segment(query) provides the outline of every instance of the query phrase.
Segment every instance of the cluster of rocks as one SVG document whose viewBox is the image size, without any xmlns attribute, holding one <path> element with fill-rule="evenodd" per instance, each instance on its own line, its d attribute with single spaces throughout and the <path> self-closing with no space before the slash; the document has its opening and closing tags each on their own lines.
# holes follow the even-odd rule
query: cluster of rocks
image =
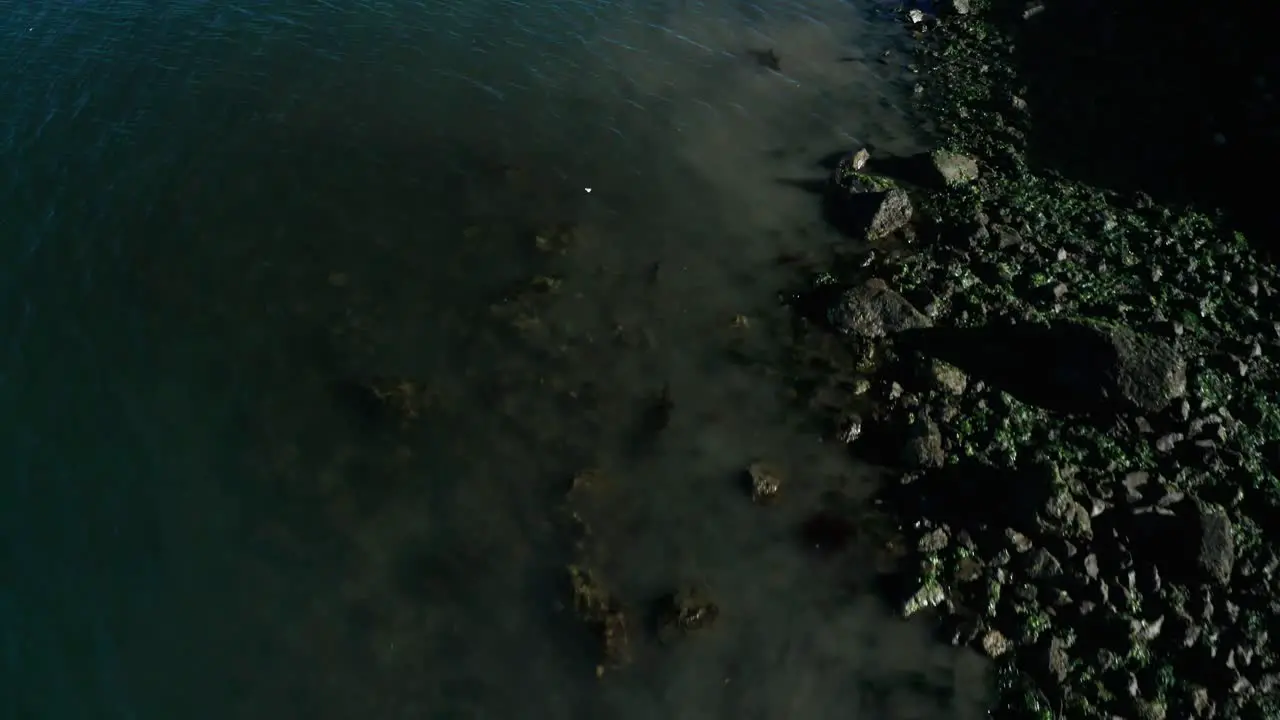
<svg viewBox="0 0 1280 720">
<path fill-rule="evenodd" d="M 1227 398 L 1206 391 L 1207 380 L 1271 373 L 1267 318 L 1256 312 L 1240 320 L 1251 328 L 1232 353 L 1208 353 L 1163 318 L 1134 328 L 1117 312 L 1091 318 L 1061 311 L 1070 288 L 1056 281 L 1047 296 L 1020 302 L 1017 290 L 999 295 L 1020 312 L 988 313 L 975 283 L 947 287 L 937 272 L 957 274 L 952 263 L 997 263 L 1001 253 L 1045 254 L 1033 238 L 1037 227 L 1008 212 L 996 223 L 981 213 L 966 227 L 931 228 L 912 204 L 916 189 L 960 187 L 979 178 L 976 161 L 942 151 L 907 159 L 897 167 L 918 170 L 905 183 L 869 173 L 865 151 L 845 157 L 832 174 L 828 198 L 843 228 L 868 247 L 919 244 L 928 233 L 931 269 L 905 293 L 895 291 L 890 263 L 868 263 L 842 283 L 827 275 L 815 291 L 822 300 L 821 322 L 865 356 L 883 357 L 870 376 L 875 409 L 866 452 L 904 467 L 901 481 L 886 489 L 881 501 L 911 537 L 915 550 L 906 569 L 912 581 L 899 598 L 905 615 L 927 610 L 939 614 L 948 639 L 1001 659 L 1010 691 L 1031 696 L 1023 706 L 1066 712 L 1068 717 L 1196 718 L 1269 716 L 1280 709 L 1280 661 L 1271 634 L 1280 632 L 1280 555 L 1267 543 L 1277 490 L 1245 471 L 1249 430 Z M 1197 271 L 1193 251 L 1161 257 L 1184 273 Z M 1016 287 L 1015 279 L 996 272 L 988 284 Z"/>
</svg>

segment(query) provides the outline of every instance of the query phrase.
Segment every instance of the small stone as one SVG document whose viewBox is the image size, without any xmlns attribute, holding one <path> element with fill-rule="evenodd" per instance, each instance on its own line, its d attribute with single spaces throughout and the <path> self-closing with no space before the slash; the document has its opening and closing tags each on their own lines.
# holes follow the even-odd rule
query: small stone
<svg viewBox="0 0 1280 720">
<path fill-rule="evenodd" d="M 942 528 L 938 528 L 921 537 L 918 543 L 918 548 L 920 552 L 926 554 L 935 553 L 944 549 L 948 546 L 950 539 L 946 530 Z"/>
<path fill-rule="evenodd" d="M 1024 553 L 1032 549 L 1032 541 L 1025 535 L 1011 528 L 1007 528 L 1005 532 L 1006 537 L 1014 549 L 1020 553 Z"/>
<path fill-rule="evenodd" d="M 838 439 L 845 444 L 851 444 L 857 441 L 861 437 L 863 429 L 863 423 L 861 417 L 856 414 L 850 414 L 841 421 L 838 433 Z"/>
<path fill-rule="evenodd" d="M 938 606 L 944 602 L 946 598 L 945 593 L 940 584 L 932 580 L 927 580 L 916 593 L 904 603 L 902 610 L 903 617 L 909 617 L 922 610 Z"/>
<path fill-rule="evenodd" d="M 940 431 L 935 423 L 926 416 L 921 415 L 912 426 L 911 436 L 903 450 L 902 460 L 908 469 L 916 469 L 939 468 L 945 464 L 945 452 L 942 445 L 942 439 Z"/>
<path fill-rule="evenodd" d="M 985 653 L 991 658 L 998 658 L 1009 652 L 1012 648 L 1012 644 L 1003 634 L 996 630 L 991 630 L 984 635 L 982 639 L 982 647 Z"/>
</svg>

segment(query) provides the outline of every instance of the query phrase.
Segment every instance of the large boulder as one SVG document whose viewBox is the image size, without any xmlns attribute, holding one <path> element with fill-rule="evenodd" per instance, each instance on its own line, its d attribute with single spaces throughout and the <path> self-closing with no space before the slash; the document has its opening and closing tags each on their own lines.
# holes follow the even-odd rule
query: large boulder
<svg viewBox="0 0 1280 720">
<path fill-rule="evenodd" d="M 1067 412 L 1123 411 L 1159 412 L 1186 393 L 1186 369 L 1184 359 L 1175 347 L 1160 339 L 1140 334 L 1126 327 L 1089 320 L 1064 320 L 1041 324 L 990 325 L 977 328 L 926 328 L 903 334 L 900 344 L 947 362 L 1034 405 Z"/>
<path fill-rule="evenodd" d="M 889 288 L 883 280 L 872 279 L 840 294 L 828 311 L 827 317 L 832 326 L 843 334 L 865 339 L 878 339 L 910 329 L 927 327 L 931 325 L 930 319 L 914 307 L 903 296 Z"/>
</svg>

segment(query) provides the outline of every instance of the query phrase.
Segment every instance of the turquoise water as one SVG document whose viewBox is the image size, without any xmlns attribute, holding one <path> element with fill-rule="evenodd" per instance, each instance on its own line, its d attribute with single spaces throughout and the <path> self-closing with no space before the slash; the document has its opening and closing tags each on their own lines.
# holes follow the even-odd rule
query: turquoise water
<svg viewBox="0 0 1280 720">
<path fill-rule="evenodd" d="M 0 718 L 575 718 L 980 717 L 983 667 L 930 641 L 924 627 L 895 621 L 874 599 L 858 557 L 817 564 L 792 542 L 792 528 L 834 486 L 865 497 L 873 478 L 796 421 L 779 380 L 728 351 L 773 358 L 783 317 L 773 297 L 790 272 L 773 260 L 832 242 L 811 197 L 777 181 L 815 175 L 818 157 L 863 142 L 894 153 L 917 149 L 900 27 L 855 4 L 818 0 L 767 6 L 732 2 L 386 2 L 354 3 L 10 2 L 0 23 L 0 157 L 0 307 L 4 472 L 0 479 Z M 565 488 L 582 467 L 603 467 L 612 488 L 578 510 L 598 528 L 590 552 L 625 603 L 637 608 L 678 582 L 707 583 L 724 612 L 714 631 L 679 648 L 659 648 L 636 629 L 634 664 L 597 681 L 592 640 L 566 607 Z M 795 470 L 787 504 L 767 513 L 744 502 L 731 478 L 759 455 Z M 412 423 L 374 417 L 349 388 L 381 377 L 411 382 L 423 406 Z M 668 384 L 676 407 L 660 441 L 637 444 L 632 420 Z M 556 278 L 555 292 L 533 298 L 535 321 L 513 326 L 512 291 L 539 274 Z M 563 253 L 539 251 L 535 237 L 557 223 L 576 228 Z M 749 51 L 775 48 L 782 72 L 760 67 Z"/>
</svg>

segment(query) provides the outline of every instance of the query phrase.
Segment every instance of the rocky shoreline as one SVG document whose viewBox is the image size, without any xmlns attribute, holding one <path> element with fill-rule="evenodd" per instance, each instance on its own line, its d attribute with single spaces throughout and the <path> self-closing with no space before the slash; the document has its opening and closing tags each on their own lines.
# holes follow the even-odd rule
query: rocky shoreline
<svg viewBox="0 0 1280 720">
<path fill-rule="evenodd" d="M 1280 716 L 1280 380 L 1280 274 L 1219 218 L 1158 203 L 1142 193 L 1121 195 L 1033 170 L 1025 159 L 1027 130 L 1034 118 L 1010 59 L 1013 45 L 1006 26 L 990 23 L 985 3 L 951 1 L 935 15 L 912 10 L 907 17 L 919 40 L 920 99 L 939 129 L 940 150 L 914 158 L 878 158 L 865 151 L 848 154 L 834 167 L 827 191 L 829 215 L 854 238 L 790 296 L 797 311 L 797 376 L 803 397 L 823 414 L 833 434 L 863 457 L 901 470 L 878 500 L 902 532 L 890 544 L 905 549 L 890 587 L 904 614 L 935 613 L 946 638 L 992 656 L 999 666 L 998 718 L 1263 718 Z"/>
</svg>

